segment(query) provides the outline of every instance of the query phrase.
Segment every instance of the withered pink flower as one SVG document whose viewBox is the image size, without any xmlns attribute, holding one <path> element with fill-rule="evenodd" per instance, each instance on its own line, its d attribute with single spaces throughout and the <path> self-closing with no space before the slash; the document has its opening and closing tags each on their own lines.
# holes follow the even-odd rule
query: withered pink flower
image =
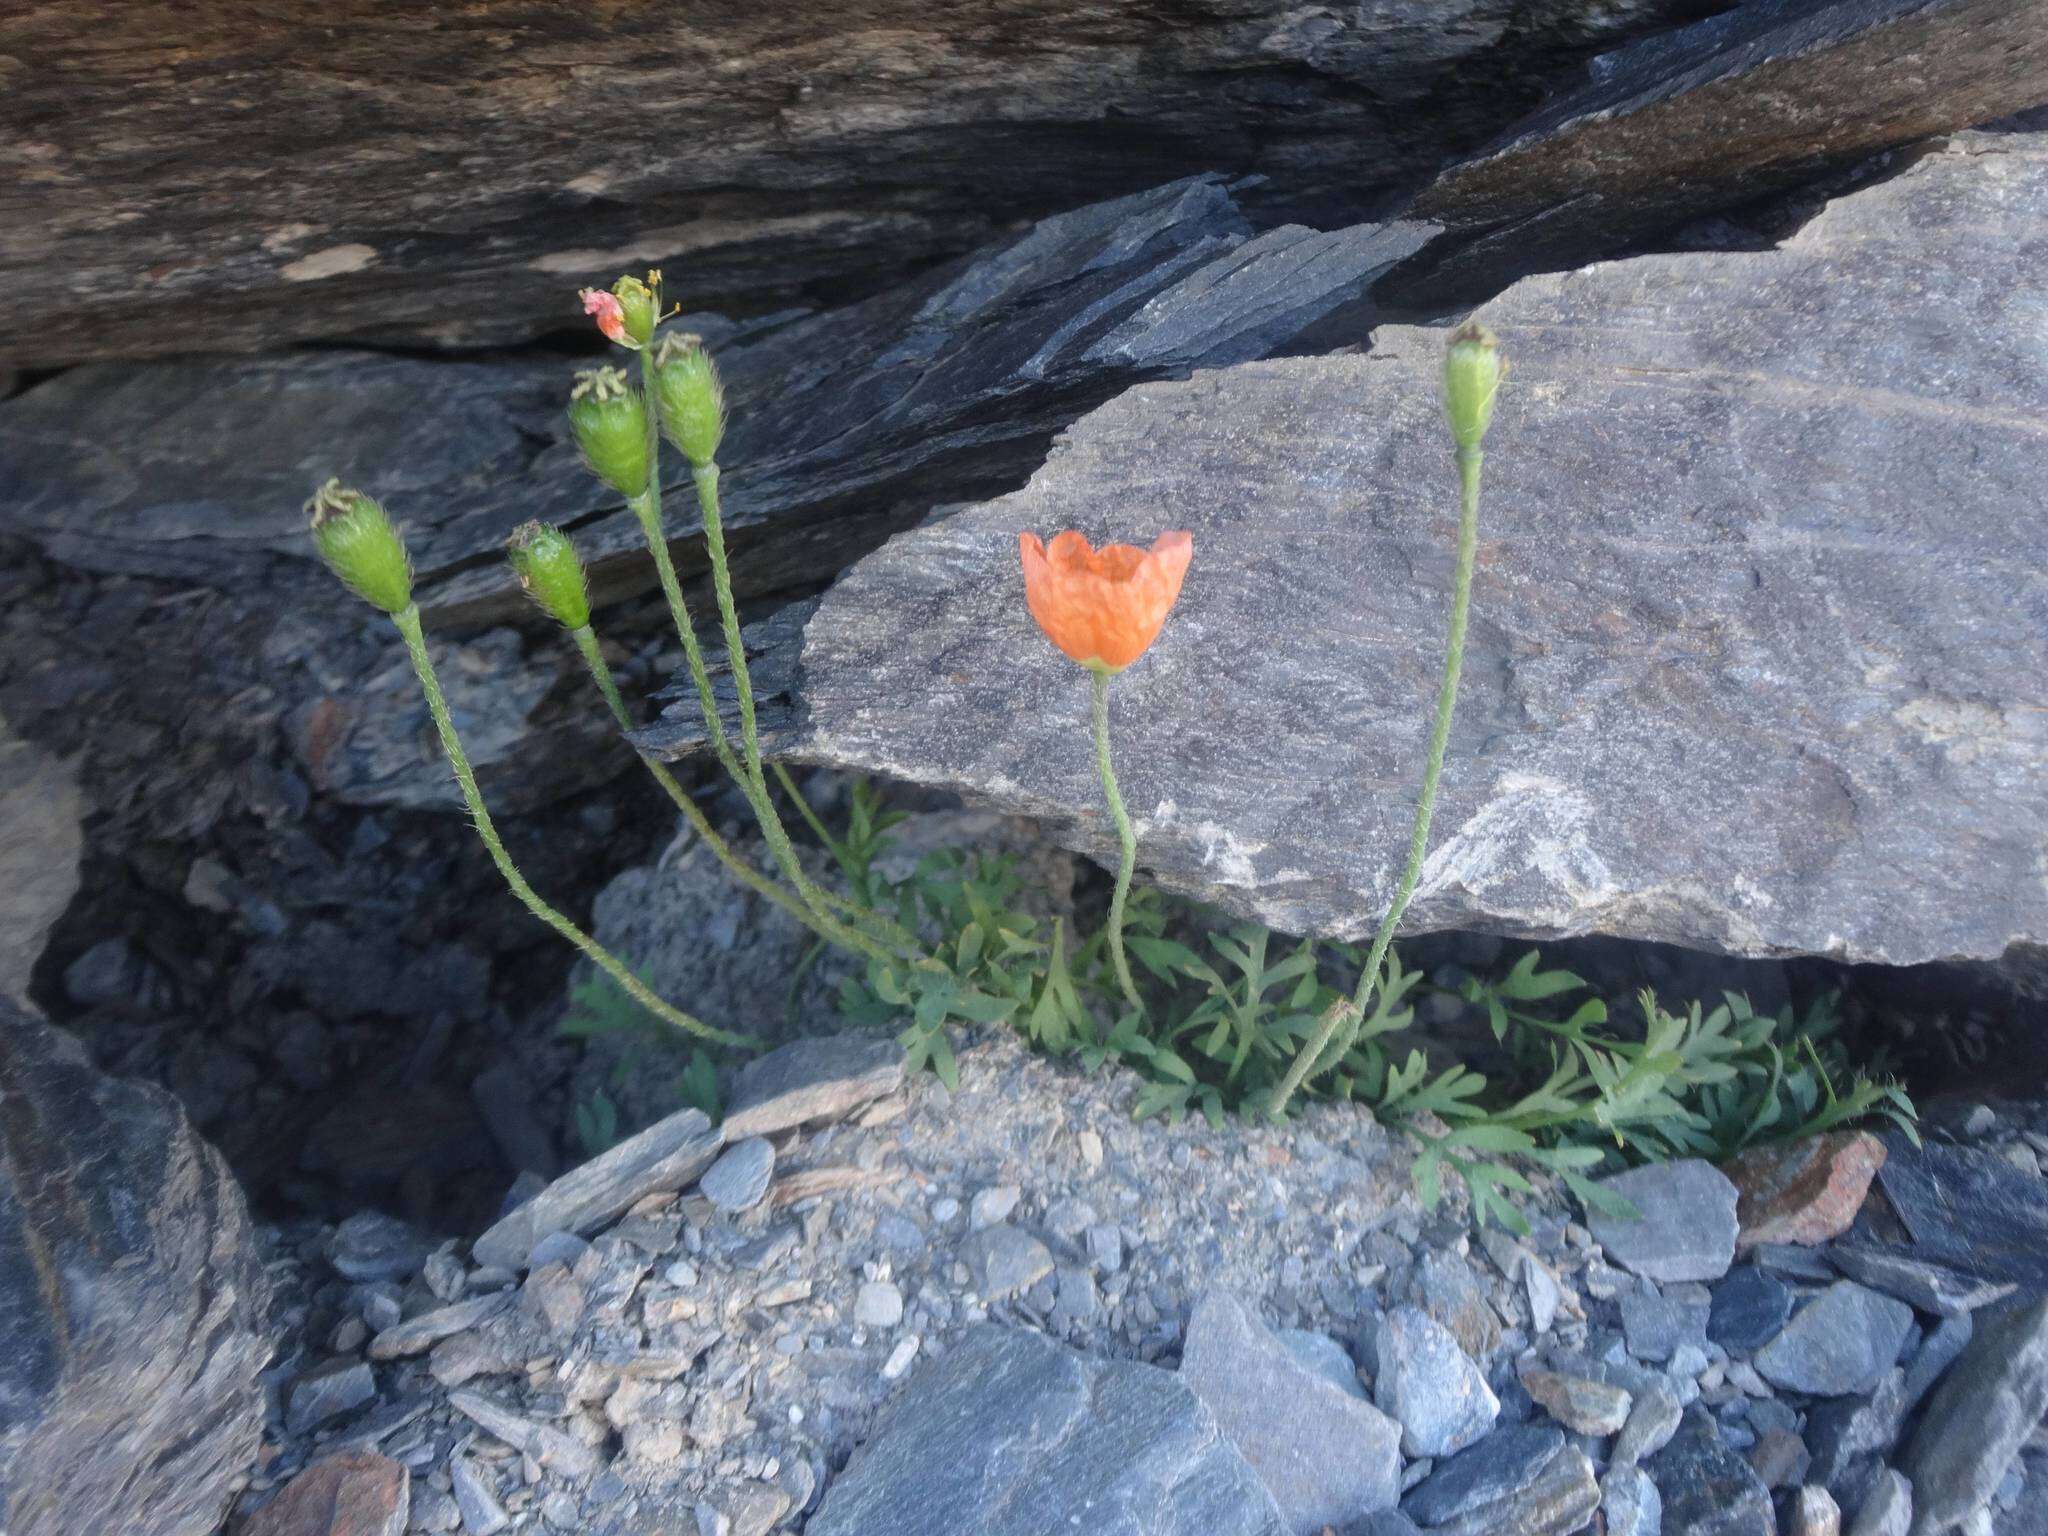
<svg viewBox="0 0 2048 1536">
<path fill-rule="evenodd" d="M 622 303 L 613 293 L 590 288 L 582 290 L 580 294 L 586 313 L 594 318 L 601 332 L 612 342 L 623 342 L 627 340 L 626 320 Z"/>
</svg>

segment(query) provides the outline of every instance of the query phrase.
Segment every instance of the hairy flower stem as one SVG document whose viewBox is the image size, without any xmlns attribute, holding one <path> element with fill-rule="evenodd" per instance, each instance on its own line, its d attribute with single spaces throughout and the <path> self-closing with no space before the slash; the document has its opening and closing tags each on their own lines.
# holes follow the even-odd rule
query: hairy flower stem
<svg viewBox="0 0 2048 1536">
<path fill-rule="evenodd" d="M 1125 910 L 1136 857 L 1136 837 L 1121 796 L 1112 763 L 1109 735 L 1108 696 L 1111 673 L 1105 669 L 1091 667 L 1094 735 L 1099 773 L 1109 809 L 1119 835 L 1121 858 L 1108 918 L 1108 942 L 1115 974 L 1125 998 L 1141 1016 L 1145 1010 L 1128 964 L 1123 935 Z"/>
<path fill-rule="evenodd" d="M 743 752 L 753 791 L 774 815 L 765 775 L 757 725 L 757 711 L 731 579 L 719 494 L 720 470 L 715 461 L 693 467 L 692 473 L 698 499 L 715 594 L 739 707 Z M 875 940 L 911 954 L 917 951 L 916 941 L 908 931 L 857 902 L 847 902 L 818 890 L 817 894 Z M 805 802 L 792 792 L 804 814 L 816 824 Z"/>
<path fill-rule="evenodd" d="M 740 787 L 753 812 L 778 867 L 812 914 L 812 926 L 836 944 L 884 963 L 897 958 L 892 948 L 876 937 L 853 929 L 836 917 L 823 894 L 804 872 L 777 813 L 763 788 L 735 754 L 719 713 L 704 659 L 680 586 L 662 523 L 658 412 L 650 350 L 641 352 L 642 383 L 648 413 L 650 466 L 648 484 L 640 496 L 630 500 L 653 558 L 699 699 L 708 737 L 722 766 Z M 736 669 L 744 659 L 735 655 Z"/>
<path fill-rule="evenodd" d="M 1270 1112 L 1277 1119 L 1305 1080 L 1340 1061 L 1365 1017 L 1395 931 L 1413 895 L 1425 854 L 1461 674 L 1475 558 L 1482 453 L 1477 446 L 1459 448 L 1457 455 L 1461 500 L 1452 603 L 1444 663 L 1424 776 L 1416 810 L 1407 862 L 1392 902 L 1377 931 L 1352 999 L 1328 1009 L 1271 1097 Z M 1342 1038 L 1332 1043 L 1342 1026 Z"/>
<path fill-rule="evenodd" d="M 454 773 L 479 836 L 509 888 L 532 913 L 575 946 L 634 999 L 663 1021 L 710 1041 L 735 1047 L 751 1047 L 760 1043 L 750 1037 L 715 1028 L 675 1008 L 656 995 L 615 956 L 540 897 L 520 874 L 498 835 L 453 722 L 426 644 L 417 605 L 410 605 L 391 617 L 402 635 L 444 751 Z"/>
<path fill-rule="evenodd" d="M 662 763 L 641 753 L 641 762 L 679 810 L 694 833 L 738 879 L 757 894 L 808 926 L 813 926 L 809 912 L 789 892 L 776 885 L 744 859 L 714 829 L 699 806 Z M 571 633 L 608 708 L 623 732 L 631 732 L 632 723 L 593 629 L 586 624 Z"/>
</svg>

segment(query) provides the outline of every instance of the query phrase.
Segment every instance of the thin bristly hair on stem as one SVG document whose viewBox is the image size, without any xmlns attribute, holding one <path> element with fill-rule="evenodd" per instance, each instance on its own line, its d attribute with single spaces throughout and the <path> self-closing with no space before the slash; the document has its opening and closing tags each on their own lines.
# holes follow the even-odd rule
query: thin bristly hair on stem
<svg viewBox="0 0 2048 1536">
<path fill-rule="evenodd" d="M 416 604 L 391 616 L 403 639 L 445 754 L 454 773 L 476 831 L 510 890 L 532 913 L 578 949 L 648 1011 L 665 1022 L 710 1041 L 739 1048 L 759 1045 L 757 1039 L 713 1027 L 661 999 L 602 945 L 539 896 L 521 874 L 507 852 L 491 818 L 444 697 L 426 642 Z"/>
</svg>

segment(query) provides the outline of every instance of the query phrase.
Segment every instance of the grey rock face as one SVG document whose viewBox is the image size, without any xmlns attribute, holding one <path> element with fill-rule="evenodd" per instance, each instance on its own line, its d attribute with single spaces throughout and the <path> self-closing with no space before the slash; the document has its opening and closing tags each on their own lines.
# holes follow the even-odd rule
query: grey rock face
<svg viewBox="0 0 2048 1536">
<path fill-rule="evenodd" d="M 1675 1352 L 1687 1345 L 1703 1350 L 1708 1341 L 1709 1304 L 1661 1295 L 1636 1293 L 1623 1297 L 1620 1304 L 1625 1337 L 1631 1354 L 1642 1360 L 1661 1362 L 1671 1360 Z"/>
<path fill-rule="evenodd" d="M 1911 1527 L 1913 1511 L 1912 1486 L 1897 1471 L 1887 1468 L 1878 1474 L 1873 1489 L 1864 1501 L 1851 1528 L 1851 1536 L 1907 1536 Z"/>
<path fill-rule="evenodd" d="M 1917 1511 L 1914 1529 L 1918 1536 L 1932 1536 L 1956 1526 L 1988 1502 L 2013 1463 L 2021 1445 L 2048 1410 L 2048 1297 L 2010 1304 L 1979 1315 L 1975 1336 L 1934 1392 L 1899 1464 L 1912 1483 Z"/>
<path fill-rule="evenodd" d="M 2048 150 L 2034 134 L 1962 134 L 1891 179 L 1836 201 L 1776 250 L 1647 257 L 1515 284 L 1484 312 L 1515 361 L 1487 446 L 1489 491 L 1466 677 L 1433 843 L 1408 924 L 1549 935 L 1598 931 L 1747 953 L 1811 952 L 1887 962 L 2001 954 L 2014 939 L 2048 937 L 2036 831 L 2048 816 L 2048 573 L 2011 552 L 2031 547 L 2048 446 L 2032 425 L 2048 408 L 2048 364 L 2031 344 L 2029 238 L 2048 202 Z M 1440 334 L 1383 327 L 1370 355 L 1258 363 L 1132 389 L 1079 423 L 1024 489 L 898 538 L 843 576 L 793 641 L 777 746 L 799 755 L 949 788 L 1047 820 L 1069 845 L 1107 857 L 1115 845 L 1086 746 L 1086 682 L 1036 634 L 1018 596 L 1017 533 L 1066 527 L 1143 541 L 1169 526 L 1192 530 L 1196 562 L 1163 637 L 1118 683 L 1111 709 L 1146 868 L 1159 882 L 1286 930 L 1361 935 L 1388 903 L 1427 727 L 1419 706 L 1439 668 L 1453 487 L 1437 399 Z M 679 745 L 691 705 L 642 737 Z"/>
<path fill-rule="evenodd" d="M 1776 1519 L 1769 1492 L 1743 1457 L 1725 1443 L 1711 1417 L 1694 1408 L 1670 1443 L 1645 1464 L 1662 1498 L 1664 1527 L 1679 1536 L 1776 1536 Z"/>
<path fill-rule="evenodd" d="M 556 1230 L 587 1234 L 649 1193 L 685 1187 L 710 1165 L 723 1145 L 723 1136 L 699 1110 L 687 1109 L 665 1118 L 553 1181 L 482 1234 L 472 1248 L 477 1263 L 512 1269 L 522 1268 L 537 1240 Z"/>
<path fill-rule="evenodd" d="M 1589 1458 L 1577 1446 L 1565 1445 L 1553 1454 L 1530 1481 L 1499 1500 L 1471 1508 L 1431 1528 L 1432 1536 L 1566 1536 L 1587 1526 L 1601 1502 L 1599 1485 Z"/>
<path fill-rule="evenodd" d="M 31 969 L 42 950 L 44 938 L 78 889 L 84 804 L 74 771 L 13 733 L 4 716 L 0 716 L 0 998 L 25 1003 Z"/>
<path fill-rule="evenodd" d="M 1289 1530 L 1265 1489 L 1195 1394 L 1172 1374 L 1140 1363 L 1084 1359 L 1035 1333 L 988 1326 L 975 1330 L 941 1360 L 922 1366 L 827 1493 L 807 1529 L 811 1536 L 954 1536 L 970 1530 L 993 1536 L 1024 1536 L 1050 1530 L 1116 1531 L 1136 1536 L 1283 1536 Z"/>
<path fill-rule="evenodd" d="M 1974 1316 L 1966 1313 L 1958 1317 L 1945 1318 L 1928 1334 L 1911 1360 L 1904 1378 L 1904 1394 L 1907 1408 L 1916 1407 L 1962 1353 L 1974 1335 Z"/>
<path fill-rule="evenodd" d="M 1399 1492 L 1401 1428 L 1383 1413 L 1334 1384 L 1321 1370 L 1308 1366 L 1237 1297 L 1215 1290 L 1200 1298 L 1190 1318 L 1179 1376 L 1215 1417 L 1218 1426 L 1256 1472 L 1295 1536 L 1314 1536 L 1395 1504 Z"/>
<path fill-rule="evenodd" d="M 1412 1457 L 1448 1455 L 1475 1443 L 1493 1427 L 1500 1405 L 1481 1372 L 1449 1332 L 1419 1308 L 1402 1305 L 1379 1317 L 1375 1331 L 1376 1370 L 1373 1395 L 1378 1408 L 1401 1424 L 1403 1452 Z"/>
<path fill-rule="evenodd" d="M 960 1247 L 963 1260 L 969 1265 L 978 1294 L 989 1300 L 1004 1298 L 1030 1286 L 1053 1271 L 1055 1261 L 1043 1242 L 1027 1231 L 1003 1222 L 970 1234 Z"/>
<path fill-rule="evenodd" d="M 1872 1390 L 1896 1361 L 1914 1320 L 1910 1307 L 1845 1279 L 1796 1312 L 1779 1335 L 1755 1354 L 1754 1363 L 1759 1373 L 1778 1387 L 1819 1396 L 1835 1396 Z"/>
<path fill-rule="evenodd" d="M 372 1400 L 377 1392 L 370 1365 L 359 1360 L 336 1360 L 328 1362 L 303 1376 L 292 1386 L 287 1417 L 289 1433 L 303 1434 Z"/>
<path fill-rule="evenodd" d="M 1602 1187 L 1629 1201 L 1640 1215 L 1637 1219 L 1588 1211 L 1588 1225 L 1611 1259 L 1630 1271 L 1657 1282 L 1714 1280 L 1726 1273 L 1734 1256 L 1738 1195 L 1734 1185 L 1712 1165 L 1698 1159 L 1686 1159 L 1629 1170 L 1602 1181 Z"/>
<path fill-rule="evenodd" d="M 1860 1508 L 1882 1457 L 1887 1456 L 1897 1442 L 1908 1405 L 1905 1371 L 1893 1368 L 1868 1397 L 1837 1399 L 1816 1405 L 1809 1413 L 1804 1437 L 1814 1456 L 1807 1480 L 1824 1486 L 1845 1508 Z"/>
<path fill-rule="evenodd" d="M 13 1536 L 71 1536 L 84 1530 L 175 1536 L 216 1529 L 255 1454 L 264 1421 L 258 1374 L 272 1349 L 265 1319 L 268 1288 L 241 1194 L 216 1152 L 195 1134 L 175 1100 L 156 1088 L 102 1077 L 69 1038 L 0 997 L 0 1310 L 8 1346 L 0 1355 L 0 1524 Z"/>
<path fill-rule="evenodd" d="M 1607 1536 L 1660 1536 L 1662 1528 L 1662 1500 L 1654 1481 L 1638 1467 L 1622 1467 L 1611 1471 L 1602 1483 L 1601 1505 Z"/>
</svg>

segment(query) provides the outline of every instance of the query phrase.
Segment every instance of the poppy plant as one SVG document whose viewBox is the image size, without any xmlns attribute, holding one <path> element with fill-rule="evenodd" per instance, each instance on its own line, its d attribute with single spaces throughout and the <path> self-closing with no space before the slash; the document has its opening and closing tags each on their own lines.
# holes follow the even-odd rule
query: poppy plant
<svg viewBox="0 0 2048 1536">
<path fill-rule="evenodd" d="M 1027 608 L 1046 636 L 1061 652 L 1090 670 L 1093 676 L 1093 720 L 1099 773 L 1120 840 L 1121 860 L 1108 921 L 1109 948 L 1119 987 L 1134 1010 L 1144 1012 L 1123 946 L 1123 919 L 1136 853 L 1135 834 L 1118 789 L 1109 748 L 1107 703 L 1109 679 L 1140 657 L 1153 644 L 1178 596 L 1192 556 L 1192 537 L 1186 530 L 1162 533 L 1148 550 L 1117 543 L 1093 550 L 1084 534 L 1070 530 L 1057 534 L 1048 546 L 1030 531 L 1019 535 Z"/>
</svg>

